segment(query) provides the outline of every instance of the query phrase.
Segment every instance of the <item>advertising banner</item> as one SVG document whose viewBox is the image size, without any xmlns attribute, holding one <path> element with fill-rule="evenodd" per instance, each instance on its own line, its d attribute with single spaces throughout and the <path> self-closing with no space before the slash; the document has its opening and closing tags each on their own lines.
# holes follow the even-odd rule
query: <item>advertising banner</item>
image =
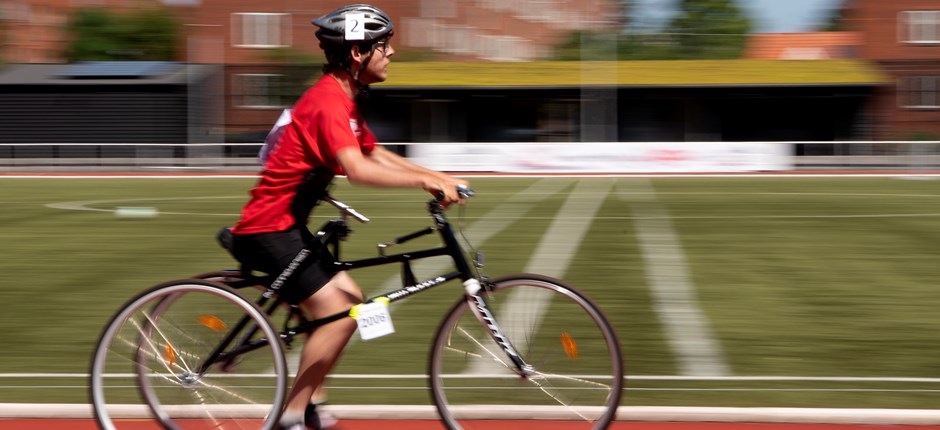
<svg viewBox="0 0 940 430">
<path fill-rule="evenodd" d="M 449 171 L 528 173 L 719 173 L 792 170 L 792 145 L 785 143 L 746 142 L 606 142 L 600 143 L 566 142 L 562 143 L 429 143 L 413 144 L 408 147 L 408 157 L 414 162 L 433 169 Z"/>
</svg>

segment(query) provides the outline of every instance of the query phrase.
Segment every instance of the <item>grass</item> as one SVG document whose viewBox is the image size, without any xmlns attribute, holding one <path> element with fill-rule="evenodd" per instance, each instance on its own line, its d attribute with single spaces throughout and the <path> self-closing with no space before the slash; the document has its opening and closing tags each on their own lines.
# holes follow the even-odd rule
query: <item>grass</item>
<svg viewBox="0 0 940 430">
<path fill-rule="evenodd" d="M 680 369 L 653 301 L 633 214 L 647 206 L 663 209 L 679 241 L 699 304 L 734 376 L 912 377 L 940 379 L 940 319 L 935 316 L 940 304 L 935 282 L 940 276 L 940 190 L 936 182 L 854 177 L 850 178 L 588 178 L 579 181 L 614 181 L 594 219 L 565 221 L 591 223 L 583 240 L 557 252 L 575 254 L 563 277 L 592 296 L 611 318 L 624 347 L 628 375 L 675 375 Z M 0 315 L 0 373 L 47 372 L 84 373 L 99 331 L 119 305 L 141 289 L 171 279 L 234 266 L 233 260 L 213 242 L 217 228 L 234 223 L 253 179 L 4 179 L 0 187 L 0 270 L 3 274 L 0 297 L 6 308 Z M 682 381 L 629 379 L 624 405 L 757 406 L 934 408 L 940 399 L 932 383 L 860 381 Z M 570 178 L 472 179 L 479 193 L 465 209 L 463 223 L 469 234 L 484 225 L 506 224 L 484 242 L 468 238 L 487 253 L 487 272 L 494 275 L 524 271 L 540 240 L 579 179 Z M 445 309 L 460 295 L 457 284 L 447 284 L 394 307 L 395 335 L 352 345 L 345 354 L 337 374 L 424 374 L 430 340 Z M 357 227 L 346 248 L 349 258 L 375 256 L 375 244 L 427 225 L 421 191 L 358 189 L 341 183 L 333 194 L 374 220 Z M 335 403 L 427 403 L 424 380 L 336 380 L 330 396 Z M 85 402 L 84 378 L 0 378 L 0 402 Z M 355 276 L 367 294 L 385 291 L 398 276 L 396 267 L 365 269 Z M 162 213 L 153 219 L 117 219 L 111 209 L 118 206 L 153 206 Z M 65 210 L 47 204 L 82 201 L 88 210 Z M 527 187 L 547 184 L 560 191 L 541 194 Z M 502 218 L 486 214 L 509 208 L 519 212 Z M 655 200 L 640 198 L 644 186 L 655 191 Z M 315 224 L 333 214 L 321 207 Z"/>
</svg>

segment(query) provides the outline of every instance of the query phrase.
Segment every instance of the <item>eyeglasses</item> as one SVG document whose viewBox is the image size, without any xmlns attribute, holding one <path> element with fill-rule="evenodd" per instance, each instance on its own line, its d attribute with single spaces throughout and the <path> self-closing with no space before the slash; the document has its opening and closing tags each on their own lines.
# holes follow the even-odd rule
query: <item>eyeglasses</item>
<svg viewBox="0 0 940 430">
<path fill-rule="evenodd" d="M 375 43 L 374 48 L 376 50 L 381 50 L 382 54 L 386 56 L 388 48 L 391 46 L 389 41 L 388 40 L 384 40 Z"/>
</svg>

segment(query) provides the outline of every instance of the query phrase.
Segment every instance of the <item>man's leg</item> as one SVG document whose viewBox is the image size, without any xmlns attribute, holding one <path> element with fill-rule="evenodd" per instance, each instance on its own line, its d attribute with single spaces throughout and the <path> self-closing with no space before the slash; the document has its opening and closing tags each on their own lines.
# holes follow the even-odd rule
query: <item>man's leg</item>
<svg viewBox="0 0 940 430">
<path fill-rule="evenodd" d="M 321 387 L 326 376 L 336 363 L 346 344 L 357 328 L 356 322 L 351 318 L 346 318 L 325 325 L 313 331 L 305 343 L 297 375 L 291 389 L 283 417 L 289 421 L 301 418 L 314 392 Z M 326 285 L 304 301 L 299 305 L 311 319 L 318 319 L 344 311 L 356 304 L 362 303 L 363 295 L 348 273 L 340 272 Z"/>
<path fill-rule="evenodd" d="M 334 415 L 325 407 L 327 399 L 325 384 L 321 384 L 314 392 L 304 414 L 304 421 L 308 428 L 319 429 L 332 429 L 338 422 Z"/>
<path fill-rule="evenodd" d="M 314 392 L 311 397 L 311 402 L 314 403 L 318 402 L 322 402 L 326 400 L 326 389 L 324 385 L 320 385 Z"/>
</svg>

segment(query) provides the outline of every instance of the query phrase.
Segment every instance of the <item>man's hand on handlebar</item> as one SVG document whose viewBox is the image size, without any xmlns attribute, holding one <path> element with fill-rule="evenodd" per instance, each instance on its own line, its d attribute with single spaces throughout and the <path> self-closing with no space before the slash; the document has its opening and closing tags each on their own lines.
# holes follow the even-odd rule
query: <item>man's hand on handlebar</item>
<svg viewBox="0 0 940 430">
<path fill-rule="evenodd" d="M 469 188 L 466 180 L 455 178 L 445 174 L 441 174 L 433 176 L 423 188 L 430 192 L 445 208 L 455 203 L 462 204 L 466 198 L 473 195 L 473 191 Z"/>
</svg>

